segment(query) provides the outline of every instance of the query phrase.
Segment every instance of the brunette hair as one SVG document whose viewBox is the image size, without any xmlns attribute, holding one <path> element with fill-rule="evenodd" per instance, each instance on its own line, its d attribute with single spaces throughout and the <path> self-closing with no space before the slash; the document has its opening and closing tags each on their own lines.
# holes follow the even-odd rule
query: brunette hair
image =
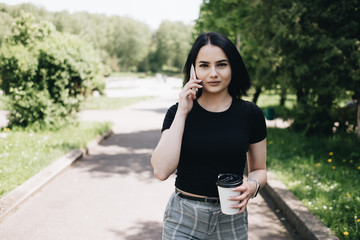
<svg viewBox="0 0 360 240">
<path fill-rule="evenodd" d="M 199 50 L 205 45 L 209 44 L 220 47 L 224 52 L 229 60 L 231 68 L 232 74 L 231 81 L 229 85 L 228 90 L 229 94 L 234 98 L 240 98 L 244 95 L 246 96 L 249 89 L 251 85 L 250 78 L 244 63 L 240 54 L 233 43 L 225 36 L 217 32 L 209 32 L 205 33 L 202 33 L 198 36 L 193 45 L 189 53 L 183 70 L 184 76 L 184 85 L 189 81 L 190 77 L 190 73 L 191 65 L 195 65 L 195 63 Z M 200 88 L 197 94 L 199 98 L 202 92 Z"/>
</svg>

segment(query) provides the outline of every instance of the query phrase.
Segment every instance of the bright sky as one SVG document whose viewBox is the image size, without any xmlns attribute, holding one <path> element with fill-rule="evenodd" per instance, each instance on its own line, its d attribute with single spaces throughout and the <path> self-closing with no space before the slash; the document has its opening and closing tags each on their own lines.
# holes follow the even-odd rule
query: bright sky
<svg viewBox="0 0 360 240">
<path fill-rule="evenodd" d="M 200 5 L 203 0 L 82 0 L 84 1 L 76 0 L 0 0 L 0 3 L 4 3 L 8 5 L 13 5 L 21 3 L 32 3 L 32 4 L 44 7 L 49 11 L 59 11 L 66 10 L 70 12 L 86 11 L 92 13 L 103 13 L 109 15 L 113 15 L 126 16 L 146 23 L 153 29 L 157 29 L 160 24 L 163 20 L 181 21 L 187 24 L 193 24 L 198 17 Z"/>
</svg>

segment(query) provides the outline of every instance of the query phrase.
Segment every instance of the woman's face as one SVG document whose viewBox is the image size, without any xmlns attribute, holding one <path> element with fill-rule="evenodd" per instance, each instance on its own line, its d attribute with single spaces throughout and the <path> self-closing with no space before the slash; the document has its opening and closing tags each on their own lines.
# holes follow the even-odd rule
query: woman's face
<svg viewBox="0 0 360 240">
<path fill-rule="evenodd" d="M 229 61 L 225 53 L 220 47 L 209 44 L 207 44 L 200 49 L 197 56 L 195 63 L 195 67 L 196 75 L 198 79 L 202 80 L 203 89 L 202 87 L 203 93 L 220 93 L 224 92 L 228 93 L 228 87 L 230 83 L 232 75 L 231 68 Z"/>
</svg>

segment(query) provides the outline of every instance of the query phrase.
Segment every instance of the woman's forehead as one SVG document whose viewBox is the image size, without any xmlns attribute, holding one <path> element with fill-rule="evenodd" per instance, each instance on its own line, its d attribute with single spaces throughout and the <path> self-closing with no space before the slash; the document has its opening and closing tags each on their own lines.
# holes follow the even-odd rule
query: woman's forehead
<svg viewBox="0 0 360 240">
<path fill-rule="evenodd" d="M 202 61 L 211 62 L 216 62 L 224 60 L 227 60 L 228 62 L 228 59 L 224 51 L 219 47 L 214 45 L 208 44 L 206 45 L 204 45 L 199 51 L 196 60 L 196 62 Z"/>
</svg>

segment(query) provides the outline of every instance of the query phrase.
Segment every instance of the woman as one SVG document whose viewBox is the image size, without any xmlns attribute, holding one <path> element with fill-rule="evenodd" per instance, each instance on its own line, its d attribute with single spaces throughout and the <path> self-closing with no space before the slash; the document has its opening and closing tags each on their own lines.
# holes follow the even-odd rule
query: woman
<svg viewBox="0 0 360 240">
<path fill-rule="evenodd" d="M 176 190 L 169 200 L 164 218 L 163 239 L 247 239 L 247 215 L 246 206 L 250 198 L 255 197 L 260 187 L 264 186 L 266 182 L 266 129 L 264 117 L 262 111 L 253 103 L 241 100 L 241 96 L 245 95 L 250 86 L 250 81 L 247 71 L 240 55 L 233 43 L 226 37 L 216 32 L 202 33 L 196 39 L 188 56 L 184 69 L 185 77 L 184 86 L 179 95 L 179 101 L 169 109 L 165 117 L 160 140 L 152 155 L 151 162 L 154 169 L 154 176 L 161 180 L 165 180 L 177 169 L 177 175 L 175 184 Z M 232 173 L 243 176 L 246 160 L 249 168 L 248 180 L 234 190 L 240 194 L 230 199 L 234 201 L 233 208 L 239 209 L 237 215 L 226 215 L 221 213 L 216 182 L 218 175 L 222 173 Z M 191 76 L 190 71 L 192 64 L 195 68 L 196 77 Z"/>
</svg>

